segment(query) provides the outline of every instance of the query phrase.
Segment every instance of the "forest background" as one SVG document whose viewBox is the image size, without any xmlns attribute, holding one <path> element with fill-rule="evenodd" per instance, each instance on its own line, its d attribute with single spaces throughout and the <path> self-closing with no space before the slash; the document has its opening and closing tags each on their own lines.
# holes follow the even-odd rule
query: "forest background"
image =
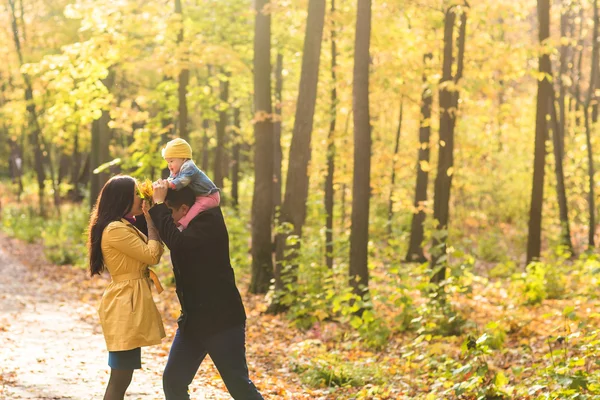
<svg viewBox="0 0 600 400">
<path fill-rule="evenodd" d="M 480 1 L 434 0 L 379 1 L 359 0 L 173 0 L 5 0 L 0 8 L 0 153 L 2 230 L 22 240 L 42 243 L 51 263 L 86 267 L 85 231 L 90 209 L 107 177 L 121 172 L 152 181 L 165 175 L 160 150 L 174 136 L 191 142 L 196 162 L 220 188 L 231 239 L 232 258 L 241 290 L 253 299 L 267 340 L 276 328 L 271 315 L 298 334 L 292 342 L 276 343 L 285 350 L 266 358 L 265 368 L 282 367 L 273 387 L 295 381 L 296 390 L 315 390 L 332 398 L 595 398 L 600 392 L 597 285 L 600 272 L 596 242 L 598 139 L 598 98 L 600 94 L 599 15 L 597 0 Z M 168 261 L 161 263 L 163 281 L 170 283 Z"/>
</svg>

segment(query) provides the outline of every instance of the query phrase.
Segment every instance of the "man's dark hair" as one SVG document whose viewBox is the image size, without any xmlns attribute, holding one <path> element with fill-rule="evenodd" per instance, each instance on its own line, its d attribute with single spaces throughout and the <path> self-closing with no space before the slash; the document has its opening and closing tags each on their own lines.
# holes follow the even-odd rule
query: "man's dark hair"
<svg viewBox="0 0 600 400">
<path fill-rule="evenodd" d="M 169 207 L 176 209 L 178 209 L 184 204 L 190 207 L 193 205 L 196 199 L 196 196 L 190 187 L 188 186 L 178 190 L 169 189 L 165 200 Z"/>
</svg>

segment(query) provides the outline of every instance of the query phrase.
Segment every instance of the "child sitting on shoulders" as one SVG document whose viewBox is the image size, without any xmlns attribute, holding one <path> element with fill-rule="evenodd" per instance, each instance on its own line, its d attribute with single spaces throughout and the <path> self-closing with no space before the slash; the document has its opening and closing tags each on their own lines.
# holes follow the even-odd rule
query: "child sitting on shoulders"
<svg viewBox="0 0 600 400">
<path fill-rule="evenodd" d="M 220 205 L 220 196 L 219 189 L 208 177 L 204 172 L 197 167 L 192 159 L 192 150 L 188 142 L 181 138 L 177 138 L 168 142 L 162 152 L 163 158 L 167 161 L 170 174 L 168 180 L 170 189 L 179 190 L 184 187 L 188 186 L 192 189 L 196 196 L 196 201 L 187 214 L 179 221 L 178 226 L 180 230 L 186 229 L 190 221 L 201 212 L 216 207 Z"/>
</svg>

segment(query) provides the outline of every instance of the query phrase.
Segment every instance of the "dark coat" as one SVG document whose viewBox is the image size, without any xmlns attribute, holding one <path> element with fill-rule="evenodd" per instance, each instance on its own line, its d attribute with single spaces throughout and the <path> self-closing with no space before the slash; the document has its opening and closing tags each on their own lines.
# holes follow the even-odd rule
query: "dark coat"
<svg viewBox="0 0 600 400">
<path fill-rule="evenodd" d="M 240 294 L 235 283 L 234 271 L 231 266 L 229 252 L 229 238 L 221 209 L 218 207 L 202 212 L 192 220 L 184 231 L 180 232 L 173 221 L 170 211 L 164 203 L 151 208 L 149 212 L 160 234 L 161 238 L 170 250 L 176 286 L 176 290 L 182 309 L 182 314 L 178 322 L 181 330 L 190 330 L 203 337 L 212 335 L 245 322 L 246 315 Z"/>
</svg>

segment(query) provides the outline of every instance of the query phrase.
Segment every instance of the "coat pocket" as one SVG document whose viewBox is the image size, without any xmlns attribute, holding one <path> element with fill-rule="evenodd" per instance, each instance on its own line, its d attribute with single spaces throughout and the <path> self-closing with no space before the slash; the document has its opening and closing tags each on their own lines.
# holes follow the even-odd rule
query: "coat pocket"
<svg viewBox="0 0 600 400">
<path fill-rule="evenodd" d="M 131 313 L 135 313 L 137 308 L 138 302 L 138 294 L 139 296 L 138 288 L 136 284 L 133 284 L 130 297 L 130 307 Z"/>
</svg>

